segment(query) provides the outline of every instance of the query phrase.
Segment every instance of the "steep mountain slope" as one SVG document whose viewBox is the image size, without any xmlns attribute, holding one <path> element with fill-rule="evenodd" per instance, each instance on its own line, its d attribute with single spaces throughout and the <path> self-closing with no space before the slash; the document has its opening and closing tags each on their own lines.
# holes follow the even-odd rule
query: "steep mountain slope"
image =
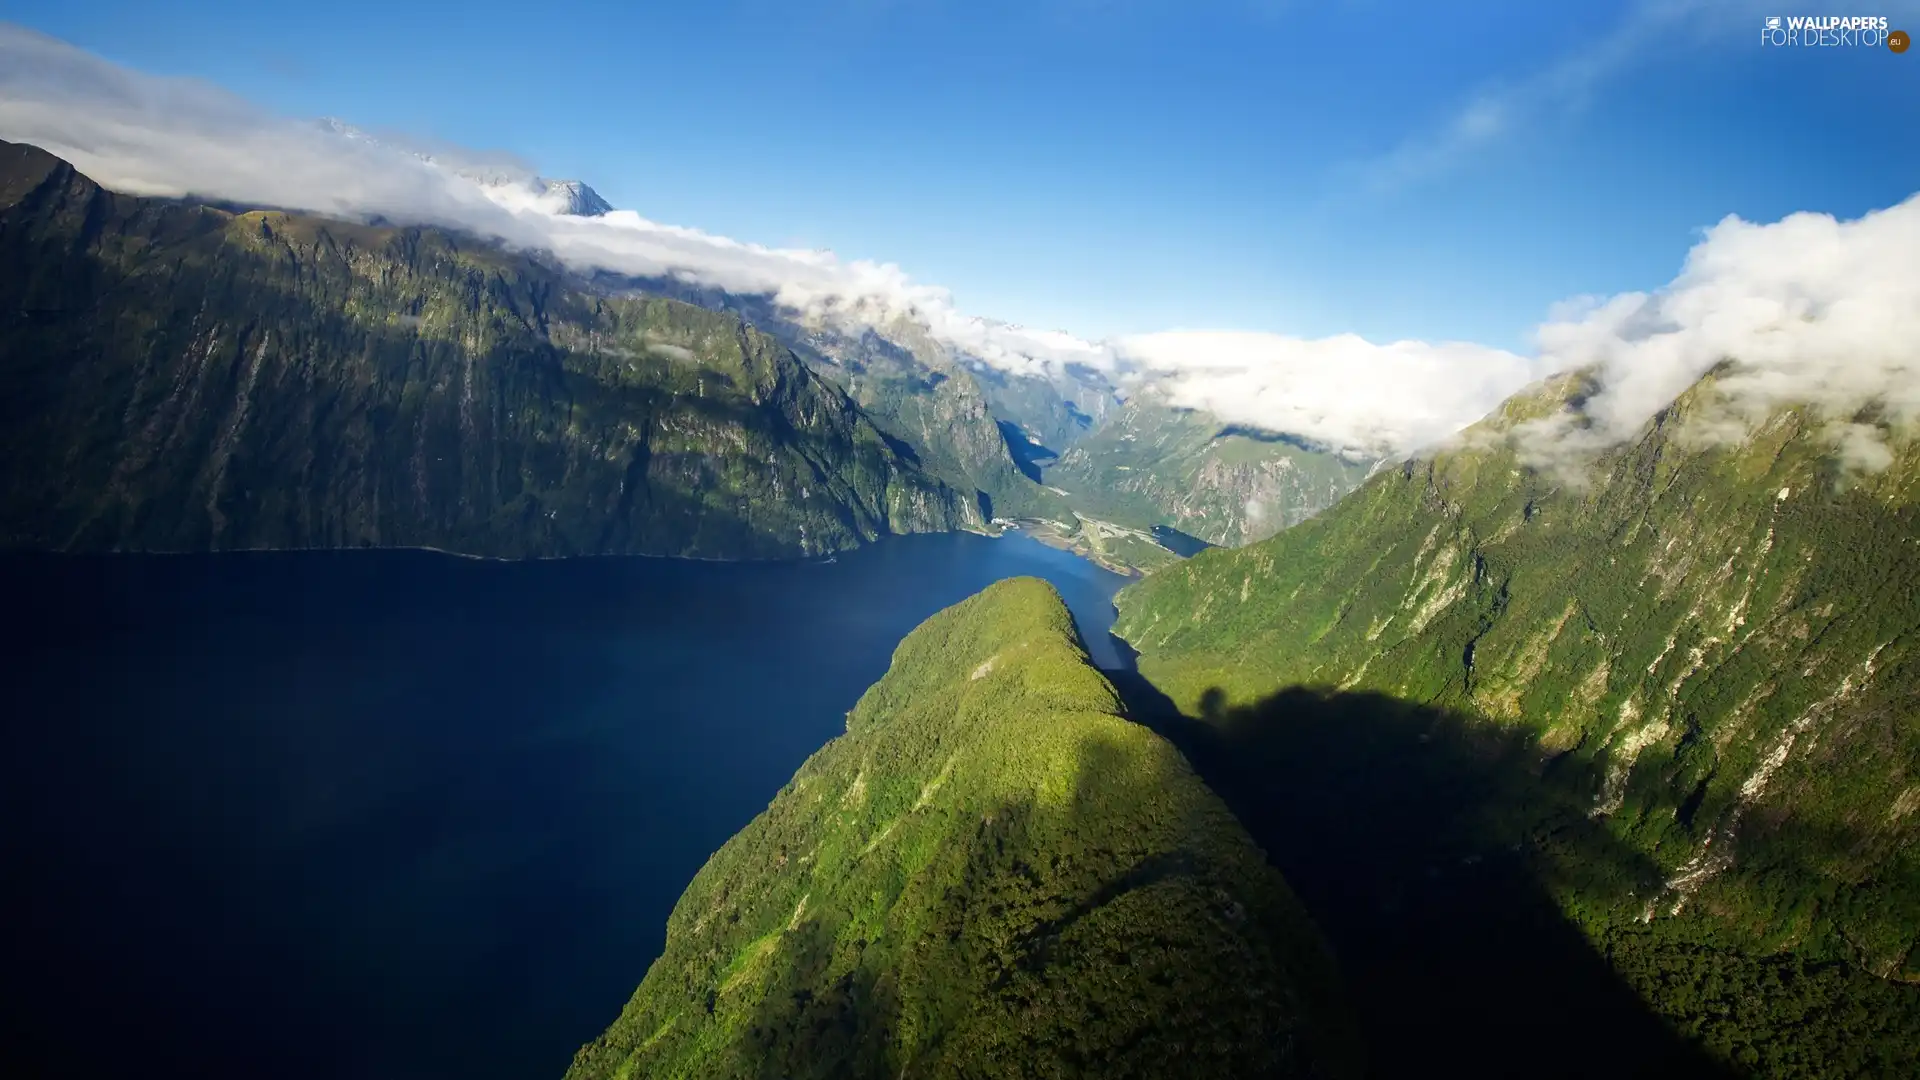
<svg viewBox="0 0 1920 1080">
<path fill-rule="evenodd" d="M 1076 508 L 1139 528 L 1165 523 L 1216 545 L 1237 546 L 1264 538 L 1327 509 L 1362 481 L 1370 465 L 1283 437 L 1231 427 L 1202 412 L 1174 408 L 1153 399 L 1134 398 L 1046 468 L 1045 481 L 1067 491 Z"/>
<path fill-rule="evenodd" d="M 268 212 L 240 213 L 111 194 L 36 148 L 0 144 L 0 432 L 0 542 L 31 547 L 153 549 L 422 545 L 481 555 L 524 556 L 617 552 L 733 557 L 775 556 L 840 549 L 889 532 L 940 530 L 982 523 L 974 506 L 900 456 L 842 392 L 812 375 L 786 348 L 737 319 L 670 302 L 605 299 L 538 261 L 434 230 L 376 228 Z"/>
<path fill-rule="evenodd" d="M 816 365 L 816 371 L 840 383 L 885 430 L 915 447 L 932 472 L 968 482 L 987 497 L 992 517 L 1041 517 L 1062 515 L 1067 504 L 1022 467 L 996 413 L 992 409 L 975 372 L 908 320 L 895 320 L 884 335 L 872 331 L 856 339 L 821 333 L 810 334 L 807 343 L 813 354 L 831 363 Z"/>
<path fill-rule="evenodd" d="M 1058 454 L 1100 426 L 1121 404 L 1112 382 L 1098 371 L 1069 364 L 1064 370 L 1043 375 L 1015 373 L 993 367 L 979 360 L 967 363 L 998 418 L 1013 425 L 1024 440 Z"/>
<path fill-rule="evenodd" d="M 819 375 L 843 388 L 871 419 L 927 472 L 957 489 L 978 494 L 981 512 L 991 517 L 1064 515 L 1064 503 L 1024 471 L 984 394 L 976 373 L 909 319 L 894 319 L 883 329 L 829 326 L 781 306 L 770 296 L 737 294 L 669 277 L 637 278 L 603 272 L 595 276 L 596 284 L 618 294 L 671 297 L 712 310 L 738 314 L 786 344 Z"/>
<path fill-rule="evenodd" d="M 1529 469 L 1511 436 L 1518 425 L 1580 399 L 1586 388 L 1577 374 L 1518 397 L 1447 450 L 1378 475 L 1330 512 L 1247 549 L 1208 552 L 1121 593 L 1119 632 L 1143 652 L 1140 669 L 1192 716 L 1230 717 L 1280 733 L 1303 705 L 1286 687 L 1317 687 L 1467 715 L 1473 728 L 1516 738 L 1530 781 L 1488 801 L 1489 842 L 1528 846 L 1564 910 L 1610 950 L 1616 967 L 1675 1022 L 1738 1060 L 1780 1075 L 1861 1075 L 1920 1048 L 1920 987 L 1901 990 L 1878 980 L 1920 980 L 1920 447 L 1911 432 L 1887 431 L 1892 463 L 1864 475 L 1835 462 L 1831 422 L 1798 408 L 1780 411 L 1729 443 L 1713 374 L 1580 474 Z M 1632 859 L 1596 859 L 1597 846 L 1627 851 Z"/>
<path fill-rule="evenodd" d="M 667 947 L 612 1028 L 577 1054 L 570 1077 L 1165 1077 L 1350 1076 L 1351 1046 L 1323 948 L 1276 873 L 1168 743 L 1121 718 L 1114 690 L 1088 663 L 1067 610 L 1049 586 L 1034 579 L 1009 579 L 931 618 L 900 643 L 889 671 L 849 713 L 847 733 L 814 754 L 763 813 L 715 854 L 683 895 L 669 922 Z"/>
</svg>

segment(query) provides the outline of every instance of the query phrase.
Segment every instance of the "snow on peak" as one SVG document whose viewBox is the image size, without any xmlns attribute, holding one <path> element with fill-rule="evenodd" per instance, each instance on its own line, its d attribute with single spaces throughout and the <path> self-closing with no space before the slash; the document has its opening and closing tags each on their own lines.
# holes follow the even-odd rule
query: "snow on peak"
<svg viewBox="0 0 1920 1080">
<path fill-rule="evenodd" d="M 495 203 L 512 210 L 529 210 L 553 215 L 595 217 L 610 213 L 614 208 L 587 184 L 577 180 L 553 180 L 534 175 L 528 170 L 494 161 L 461 160 L 457 154 L 452 158 L 407 143 L 377 136 L 337 118 L 325 117 L 317 121 L 318 127 L 340 137 L 397 150 L 475 183 Z"/>
</svg>

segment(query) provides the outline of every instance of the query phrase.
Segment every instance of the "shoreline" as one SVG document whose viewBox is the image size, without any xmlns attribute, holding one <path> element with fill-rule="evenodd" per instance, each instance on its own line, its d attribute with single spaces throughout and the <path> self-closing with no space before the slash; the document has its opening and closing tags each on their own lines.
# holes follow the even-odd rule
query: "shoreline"
<svg viewBox="0 0 1920 1080">
<path fill-rule="evenodd" d="M 30 555 L 76 557 L 188 557 L 239 554 L 349 553 L 364 552 L 405 552 L 424 553 L 483 563 L 514 564 L 599 559 L 642 559 L 673 560 L 717 564 L 767 565 L 816 562 L 863 550 L 886 540 L 918 536 L 973 535 L 1000 540 L 1009 530 L 956 529 L 906 533 L 887 533 L 851 547 L 830 549 L 818 553 L 769 557 L 723 557 L 633 552 L 597 552 L 563 555 L 493 556 L 417 544 L 338 546 L 274 546 L 186 549 L 115 548 L 64 549 L 39 547 L 0 547 L 0 555 Z"/>
</svg>

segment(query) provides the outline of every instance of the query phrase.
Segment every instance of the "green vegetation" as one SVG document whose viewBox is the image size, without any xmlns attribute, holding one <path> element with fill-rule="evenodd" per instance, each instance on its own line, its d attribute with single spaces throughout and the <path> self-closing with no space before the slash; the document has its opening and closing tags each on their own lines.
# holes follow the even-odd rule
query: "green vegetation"
<svg viewBox="0 0 1920 1080">
<path fill-rule="evenodd" d="M 1832 419 L 1794 408 L 1733 424 L 1710 374 L 1623 446 L 1551 468 L 1525 452 L 1522 426 L 1583 400 L 1578 373 L 1523 393 L 1446 449 L 1371 476 L 1360 463 L 1137 399 L 1097 424 L 1073 387 L 974 375 L 907 325 L 854 342 L 786 327 L 785 343 L 732 314 L 589 285 L 536 258 L 433 229 L 400 229 L 112 195 L 32 147 L 0 149 L 0 545 L 132 551 L 421 545 L 503 558 L 617 552 L 740 558 L 828 552 L 893 532 L 989 526 L 988 516 L 1049 522 L 1047 538 L 1110 564 L 1161 569 L 1121 594 L 1119 632 L 1144 654 L 1118 689 L 1089 666 L 1060 600 L 1035 580 L 1003 582 L 913 632 L 831 742 L 696 877 L 670 919 L 667 947 L 614 1025 L 576 1056 L 571 1077 L 1342 1076 L 1359 1062 L 1318 922 L 1349 971 L 1378 1072 L 1882 1076 L 1920 1059 L 1920 442 L 1874 411 L 1838 420 L 1878 429 L 1892 460 L 1866 473 L 1835 460 Z M 1160 522 L 1226 545 L 1180 564 L 1143 529 Z M 1047 467 L 1021 436 L 1080 440 Z M 1027 417 L 1009 433 L 988 403 Z M 1241 823 L 1300 892 L 1298 903 Z"/>
<path fill-rule="evenodd" d="M 820 375 L 839 383 L 885 433 L 913 447 L 923 469 L 959 488 L 978 491 L 984 498 L 983 514 L 993 517 L 1021 517 L 1064 513 L 1066 504 L 1059 496 L 1020 471 L 996 419 L 970 372 L 943 359 L 930 341 L 915 354 L 876 338 L 867 339 L 857 357 L 844 354 L 841 364 L 815 364 Z"/>
<path fill-rule="evenodd" d="M 1142 651 L 1141 671 L 1188 716 L 1251 714 L 1253 728 L 1278 723 L 1274 696 L 1300 686 L 1377 699 L 1350 722 L 1378 735 L 1381 716 L 1407 706 L 1442 710 L 1470 731 L 1516 739 L 1515 765 L 1493 771 L 1527 783 L 1477 781 L 1475 858 L 1517 846 L 1546 898 L 1659 1014 L 1734 1065 L 1785 1075 L 1874 1075 L 1873 1062 L 1920 1060 L 1920 738 L 1920 449 L 1911 433 L 1882 426 L 1894 460 L 1875 474 L 1850 473 L 1833 459 L 1829 420 L 1789 408 L 1728 441 L 1712 375 L 1648 424 L 1637 439 L 1574 471 L 1532 469 L 1510 436 L 1517 425 L 1578 399 L 1583 383 L 1574 375 L 1516 399 L 1445 451 L 1378 475 L 1332 511 L 1248 549 L 1208 551 L 1121 593 L 1118 632 Z M 1323 776 L 1349 770 L 1357 749 L 1340 743 L 1312 750 Z M 1281 813 L 1259 837 L 1274 851 L 1292 819 Z M 1304 896 L 1315 890 L 1281 852 L 1275 855 Z M 1430 734 L 1398 744 L 1407 755 L 1430 754 Z"/>
<path fill-rule="evenodd" d="M 795 326 L 776 313 L 759 314 L 760 324 L 784 328 L 798 351 L 816 373 L 844 388 L 881 430 L 907 448 L 921 469 L 960 490 L 976 492 L 985 517 L 1017 517 L 1065 513 L 1065 503 L 1021 468 L 973 370 L 955 361 L 949 351 L 912 320 L 896 319 L 881 332 L 868 332 L 856 337 Z"/>
<path fill-rule="evenodd" d="M 1623 980 L 1681 1032 L 1720 1059 L 1754 1075 L 1772 1078 L 1897 1077 L 1911 1071 L 1920 1047 L 1920 997 L 1911 986 L 1882 979 L 1846 962 L 1813 960 L 1793 951 L 1756 954 L 1728 948 L 1712 927 L 1695 920 L 1659 920 L 1647 925 L 1598 923 L 1590 930 Z"/>
<path fill-rule="evenodd" d="M 1045 544 L 1071 551 L 1109 570 L 1123 574 L 1145 573 L 1178 562 L 1180 557 L 1157 542 L 1150 533 L 1070 513 L 1067 520 L 1023 519 L 1014 524 L 1026 535 Z"/>
<path fill-rule="evenodd" d="M 1167 742 L 1122 718 L 1114 688 L 1088 664 L 1065 606 L 1044 582 L 1014 578 L 934 616 L 900 643 L 889 671 L 849 713 L 847 733 L 812 756 L 764 812 L 716 853 L 687 890 L 669 921 L 667 947 L 612 1028 L 577 1054 L 570 1077 L 1220 1077 L 1352 1075 L 1354 1052 L 1323 945 L 1280 879 L 1228 813 Z"/>
<path fill-rule="evenodd" d="M 984 516 L 1014 517 L 1065 513 L 1065 503 L 1038 483 L 1038 472 L 1015 451 L 1026 449 L 1025 439 L 1005 434 L 1007 417 L 1026 417 L 1036 409 L 1044 416 L 1073 411 L 1053 385 L 1040 377 L 1013 376 L 958 358 L 914 320 L 900 317 L 881 327 L 846 327 L 787 308 L 767 296 L 735 294 L 670 278 L 630 278 L 600 273 L 595 281 L 620 294 L 671 298 L 738 315 L 788 346 L 814 373 L 844 389 L 894 445 L 924 472 L 971 496 Z M 1075 385 L 1079 397 L 1098 408 L 1104 386 Z"/>
<path fill-rule="evenodd" d="M 433 229 L 378 228 L 270 212 L 247 213 L 111 194 L 34 147 L 0 143 L 0 311 L 9 322 L 0 358 L 0 544 L 71 549 L 193 550 L 268 547 L 431 546 L 472 554 L 514 557 L 612 552 L 762 558 L 842 549 L 887 533 L 985 526 L 976 506 L 904 456 L 839 389 L 817 378 L 782 345 L 733 317 L 666 300 L 601 296 L 544 262 Z"/>
<path fill-rule="evenodd" d="M 1078 510 L 1139 529 L 1165 523 L 1214 544 L 1236 546 L 1266 538 L 1330 507 L 1364 479 L 1369 465 L 1289 440 L 1227 427 L 1207 415 L 1135 399 L 1045 469 L 1046 482 L 1070 492 L 1067 500 Z"/>
</svg>

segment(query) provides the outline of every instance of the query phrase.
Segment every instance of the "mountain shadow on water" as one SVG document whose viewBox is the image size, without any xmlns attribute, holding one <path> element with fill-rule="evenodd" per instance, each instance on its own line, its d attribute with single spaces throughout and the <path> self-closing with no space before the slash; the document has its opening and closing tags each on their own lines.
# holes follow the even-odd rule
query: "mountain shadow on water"
<svg viewBox="0 0 1920 1080">
<path fill-rule="evenodd" d="M 1737 1075 L 1677 1034 L 1638 997 L 1554 902 L 1553 887 L 1577 885 L 1582 896 L 1646 894 L 1660 877 L 1645 857 L 1613 839 L 1576 805 L 1584 763 L 1546 753 L 1525 735 L 1375 693 L 1349 693 L 1295 687 L 1237 707 L 1217 688 L 1203 697 L 1201 718 L 1186 717 L 1142 675 L 1107 672 L 1126 698 L 1131 716 L 1174 741 L 1264 848 L 1331 941 L 1359 1018 L 1373 1076 L 1731 1077 Z"/>
<path fill-rule="evenodd" d="M 1168 549 L 1183 558 L 1190 558 L 1216 545 L 1164 524 L 1152 525 L 1151 533 L 1155 540 Z"/>
</svg>

